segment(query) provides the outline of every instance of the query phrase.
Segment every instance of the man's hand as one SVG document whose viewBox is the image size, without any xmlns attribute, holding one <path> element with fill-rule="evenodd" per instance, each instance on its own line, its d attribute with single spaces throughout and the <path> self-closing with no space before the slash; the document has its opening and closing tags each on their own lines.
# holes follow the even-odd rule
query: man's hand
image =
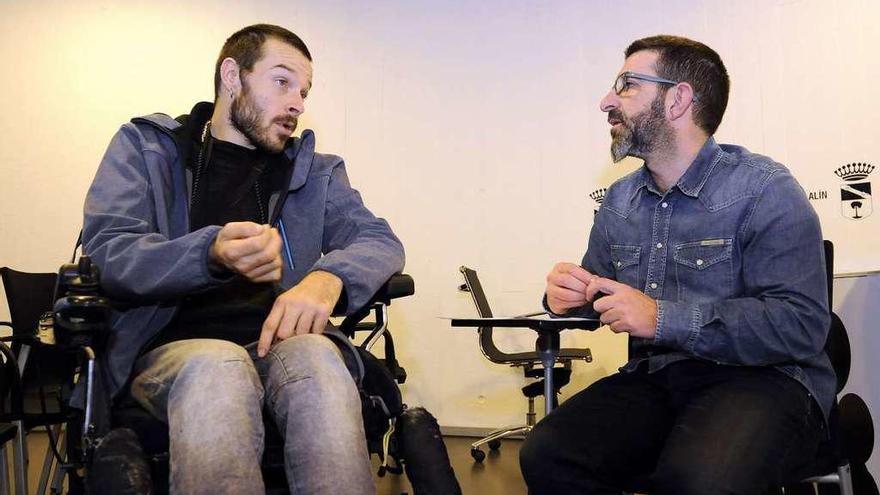
<svg viewBox="0 0 880 495">
<path fill-rule="evenodd" d="M 282 242 L 277 230 L 268 225 L 262 225 L 251 222 L 230 222 L 223 226 L 217 235 L 210 249 L 210 255 L 213 260 L 231 270 L 242 275 L 253 282 L 275 282 L 280 280 L 282 267 L 281 250 Z"/>
<path fill-rule="evenodd" d="M 582 306 L 588 302 L 586 295 L 586 289 L 588 285 L 596 276 L 576 264 L 564 262 L 556 264 L 546 278 L 547 282 L 546 292 L 547 296 L 547 303 L 552 312 L 558 314 L 564 314 L 570 309 Z"/>
<path fill-rule="evenodd" d="M 606 278 L 596 277 L 588 285 L 585 293 L 587 300 L 593 301 L 593 308 L 600 313 L 600 321 L 609 326 L 614 333 L 626 332 L 636 337 L 651 338 L 655 337 L 657 314 L 657 302 L 642 292 L 627 285 Z M 606 295 L 596 299 L 600 292 Z"/>
<path fill-rule="evenodd" d="M 295 335 L 310 333 L 322 333 L 333 310 L 341 294 L 343 286 L 341 279 L 332 273 L 321 271 L 315 271 L 310 273 L 298 284 L 277 297 L 271 310 L 263 325 L 257 348 L 259 357 L 265 356 L 274 341 L 284 340 Z"/>
</svg>

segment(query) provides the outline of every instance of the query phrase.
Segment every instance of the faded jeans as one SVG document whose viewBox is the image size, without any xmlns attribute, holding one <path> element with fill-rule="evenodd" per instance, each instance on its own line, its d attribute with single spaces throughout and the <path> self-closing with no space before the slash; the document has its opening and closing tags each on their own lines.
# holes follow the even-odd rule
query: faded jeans
<svg viewBox="0 0 880 495">
<path fill-rule="evenodd" d="M 258 358 L 255 351 L 227 341 L 211 339 L 190 339 L 165 344 L 141 356 L 135 364 L 131 396 L 151 414 L 168 424 L 170 441 L 170 488 L 172 494 L 265 494 L 260 466 L 264 445 L 263 408 L 271 413 L 285 440 L 284 450 L 286 475 L 292 494 L 374 494 L 375 490 L 364 433 L 358 392 L 335 344 L 325 336 L 309 334 L 287 339 L 275 344 L 264 358 Z"/>
</svg>

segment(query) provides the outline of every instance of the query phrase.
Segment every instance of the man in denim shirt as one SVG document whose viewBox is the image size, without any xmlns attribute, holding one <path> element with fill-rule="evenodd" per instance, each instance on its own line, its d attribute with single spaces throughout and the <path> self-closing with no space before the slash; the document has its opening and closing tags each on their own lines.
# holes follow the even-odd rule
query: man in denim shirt
<svg viewBox="0 0 880 495">
<path fill-rule="evenodd" d="M 535 427 L 521 451 L 521 467 L 532 494 L 588 493 L 601 494 L 638 490 L 669 494 L 756 494 L 784 480 L 815 456 L 834 394 L 834 374 L 823 348 L 830 321 L 820 225 L 802 189 L 784 166 L 741 147 L 717 144 L 712 137 L 726 109 L 730 82 L 719 55 L 701 43 L 673 36 L 656 36 L 632 42 L 613 88 L 600 103 L 611 125 L 613 160 L 631 156 L 645 160 L 644 166 L 611 186 L 595 219 L 583 264 L 559 263 L 548 274 L 546 305 L 554 314 L 597 316 L 615 332 L 630 333 L 631 358 L 620 372 L 600 380 L 568 400 Z"/>
</svg>

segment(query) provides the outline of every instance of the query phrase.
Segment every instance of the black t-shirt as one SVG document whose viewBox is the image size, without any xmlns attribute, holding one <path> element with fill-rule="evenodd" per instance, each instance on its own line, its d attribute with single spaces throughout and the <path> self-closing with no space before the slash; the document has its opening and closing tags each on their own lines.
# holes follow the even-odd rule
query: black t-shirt
<svg viewBox="0 0 880 495">
<path fill-rule="evenodd" d="M 281 189 L 286 174 L 284 169 L 288 162 L 284 157 L 246 148 L 232 143 L 213 139 L 213 142 L 203 148 L 201 143 L 195 143 L 190 166 L 196 176 L 190 214 L 190 232 L 209 225 L 222 225 L 235 221 L 249 221 L 264 224 L 269 222 L 268 204 L 271 193 Z M 189 295 L 182 300 L 174 318 L 148 347 L 147 351 L 173 341 L 196 338 L 210 338 L 228 340 L 243 345 L 257 340 L 263 323 L 271 308 L 276 294 L 272 283 L 252 283 L 242 276 L 234 276 L 230 281 L 203 292 Z M 196 171 L 200 149 L 206 163 L 200 174 Z"/>
</svg>

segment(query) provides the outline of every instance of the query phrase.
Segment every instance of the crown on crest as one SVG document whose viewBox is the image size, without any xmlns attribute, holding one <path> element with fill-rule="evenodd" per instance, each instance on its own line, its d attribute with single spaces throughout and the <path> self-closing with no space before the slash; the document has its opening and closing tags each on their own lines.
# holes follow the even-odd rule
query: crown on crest
<svg viewBox="0 0 880 495">
<path fill-rule="evenodd" d="M 858 162 L 860 163 L 851 163 L 840 167 L 834 172 L 837 176 L 846 181 L 853 181 L 866 178 L 875 168 L 872 164 Z"/>
<path fill-rule="evenodd" d="M 600 204 L 603 202 L 607 188 L 599 188 L 590 193 L 589 192 L 589 197 L 595 201 Z"/>
</svg>

